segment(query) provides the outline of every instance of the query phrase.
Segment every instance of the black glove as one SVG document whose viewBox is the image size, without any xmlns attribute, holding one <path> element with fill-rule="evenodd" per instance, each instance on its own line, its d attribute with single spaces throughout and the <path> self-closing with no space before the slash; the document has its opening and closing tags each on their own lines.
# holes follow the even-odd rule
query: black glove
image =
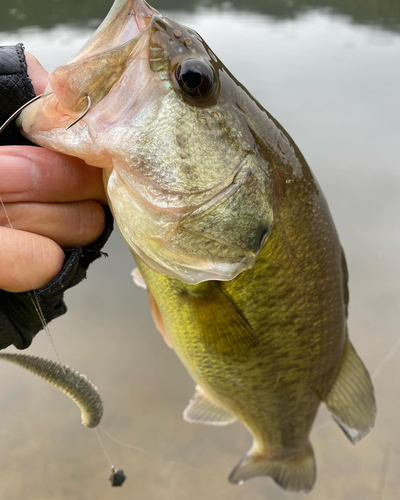
<svg viewBox="0 0 400 500">
<path fill-rule="evenodd" d="M 86 248 L 78 247 L 63 250 L 66 256 L 63 269 L 53 281 L 44 287 L 33 291 L 21 293 L 13 293 L 0 290 L 0 350 L 13 344 L 19 349 L 24 349 L 30 345 L 33 338 L 43 327 L 37 310 L 39 305 L 47 324 L 53 319 L 62 315 L 67 311 L 63 298 L 63 292 L 81 282 L 86 276 L 86 272 L 90 264 L 102 255 L 101 250 L 111 234 L 113 227 L 113 219 L 109 208 L 104 206 L 106 221 L 105 229 L 100 237 L 92 244 Z M 15 46 L 0 47 L 0 125 L 4 123 L 17 109 L 35 96 L 32 84 L 27 74 L 27 67 L 22 43 Z M 13 122 L 0 135 L 0 145 L 33 145 L 20 134 Z"/>
</svg>

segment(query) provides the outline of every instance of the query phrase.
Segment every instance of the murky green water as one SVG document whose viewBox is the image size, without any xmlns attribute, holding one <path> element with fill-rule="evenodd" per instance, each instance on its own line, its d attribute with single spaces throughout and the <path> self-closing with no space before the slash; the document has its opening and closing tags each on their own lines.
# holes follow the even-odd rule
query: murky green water
<svg viewBox="0 0 400 500">
<path fill-rule="evenodd" d="M 399 426 L 400 394 L 400 353 L 395 350 L 399 334 L 400 264 L 400 236 L 398 220 L 400 211 L 400 115 L 399 92 L 400 70 L 400 4 L 398 0 L 248 0 L 204 2 L 177 0 L 160 0 L 153 5 L 175 19 L 198 30 L 233 73 L 286 128 L 298 144 L 316 174 L 328 200 L 346 252 L 350 271 L 350 336 L 371 373 L 375 374 L 379 414 L 376 429 L 356 447 L 350 445 L 322 407 L 312 434 L 318 468 L 318 480 L 309 500 L 394 500 L 399 498 L 400 436 Z M 145 449 L 149 455 L 103 438 L 112 462 L 126 471 L 128 480 L 121 490 L 112 490 L 107 480 L 109 466 L 94 432 L 80 425 L 79 411 L 65 396 L 29 374 L 6 364 L 0 366 L 0 500 L 104 500 L 108 499 L 241 500 L 295 500 L 299 496 L 282 492 L 268 479 L 256 479 L 240 487 L 228 484 L 225 477 L 250 446 L 249 434 L 238 424 L 225 428 L 195 426 L 182 422 L 182 413 L 195 387 L 172 351 L 166 347 L 152 324 L 145 294 L 131 283 L 132 258 L 117 232 L 107 247 L 109 258 L 96 263 L 89 271 L 89 279 L 66 295 L 70 313 L 51 324 L 51 330 L 63 361 L 89 376 L 98 385 L 105 402 L 104 427 L 119 440 Z M 67 61 L 80 47 L 107 12 L 111 1 L 1 0 L 0 44 L 24 42 L 28 50 L 37 56 L 48 70 Z M 54 358 L 45 334 L 39 334 L 29 353 Z M 167 463 L 159 459 L 185 464 Z"/>
</svg>

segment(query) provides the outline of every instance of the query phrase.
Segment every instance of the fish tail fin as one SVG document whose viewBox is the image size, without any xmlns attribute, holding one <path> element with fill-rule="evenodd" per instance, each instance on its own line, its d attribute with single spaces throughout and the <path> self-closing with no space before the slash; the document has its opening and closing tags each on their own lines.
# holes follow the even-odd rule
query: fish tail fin
<svg viewBox="0 0 400 500">
<path fill-rule="evenodd" d="M 376 407 L 372 382 L 367 370 L 348 339 L 347 341 L 343 362 L 337 377 L 333 385 L 324 401 L 336 422 L 337 422 L 350 441 L 354 444 L 367 434 L 374 424 L 376 416 Z"/>
<path fill-rule="evenodd" d="M 229 477 L 229 481 L 235 484 L 240 483 L 257 476 L 271 476 L 275 482 L 285 490 L 308 493 L 313 487 L 316 479 L 316 468 L 314 454 L 311 444 L 308 443 L 306 450 L 303 454 L 287 458 L 274 458 L 253 454 L 246 455 L 233 470 Z"/>
</svg>

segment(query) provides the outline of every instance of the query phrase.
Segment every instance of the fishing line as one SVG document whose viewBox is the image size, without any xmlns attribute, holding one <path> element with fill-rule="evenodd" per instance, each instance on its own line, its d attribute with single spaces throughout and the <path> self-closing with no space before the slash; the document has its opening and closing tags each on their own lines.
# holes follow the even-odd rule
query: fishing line
<svg viewBox="0 0 400 500">
<path fill-rule="evenodd" d="M 65 375 L 65 369 L 61 360 L 50 331 L 45 319 L 38 299 L 34 290 L 33 283 L 29 278 L 30 286 L 28 284 L 25 278 L 22 274 L 15 258 L 14 254 L 11 254 L 19 277 L 31 300 L 36 312 L 45 331 L 58 361 Z M 112 436 L 101 424 L 100 427 L 107 436 L 116 443 L 120 445 L 134 450 L 143 453 L 160 462 L 183 467 L 202 472 L 211 473 L 212 471 L 206 469 L 193 466 L 180 462 L 164 459 L 153 454 L 142 448 L 120 441 Z M 110 466 L 112 476 L 118 473 L 117 472 L 113 464 L 102 439 L 96 427 L 95 432 L 105 457 Z M 16 235 L 15 230 L 9 216 L 4 203 L 0 194 L 0 202 L 11 230 L 12 230 L 14 236 Z"/>
<path fill-rule="evenodd" d="M 111 460 L 109 455 L 107 451 L 103 441 L 99 433 L 97 428 L 94 428 L 94 430 L 98 439 L 102 449 L 107 461 L 108 461 L 111 469 L 115 468 L 114 467 Z"/>
<path fill-rule="evenodd" d="M 398 351 L 400 347 L 400 336 L 382 361 L 374 371 L 371 376 L 371 379 L 374 383 L 381 374 L 390 361 L 394 358 Z M 317 427 L 316 426 L 315 431 L 318 431 L 325 427 L 331 420 L 327 420 L 322 423 Z"/>
<path fill-rule="evenodd" d="M 399 337 L 386 356 L 378 366 L 375 370 L 372 375 L 372 379 L 374 380 L 379 377 L 382 372 L 386 366 L 394 357 L 397 353 L 397 352 L 400 347 L 400 337 Z"/>
<path fill-rule="evenodd" d="M 47 337 L 56 357 L 58 362 L 62 367 L 65 375 L 64 365 L 61 360 L 45 318 L 37 296 L 33 286 L 32 280 L 29 277 L 30 285 L 29 287 L 19 268 L 16 260 L 14 254 L 12 254 L 14 262 L 15 268 L 21 281 L 26 289 L 44 330 L 45 330 Z M 53 94 L 55 92 L 51 92 L 47 94 L 43 93 L 35 97 L 24 104 L 9 117 L 5 123 L 0 126 L 0 133 L 4 131 L 7 126 L 27 107 L 32 103 L 47 95 Z M 0 202 L 5 214 L 6 218 L 15 238 L 15 231 L 2 198 L 0 194 Z"/>
<path fill-rule="evenodd" d="M 109 455 L 107 451 L 103 441 L 99 433 L 98 432 L 97 428 L 95 428 L 96 435 L 98 439 L 106 459 L 109 463 L 111 471 L 111 476 L 108 478 L 111 482 L 112 486 L 122 486 L 122 485 L 126 479 L 126 477 L 123 470 L 117 470 L 115 466 L 113 465 Z"/>
<path fill-rule="evenodd" d="M 113 437 L 100 423 L 99 427 L 106 435 L 109 438 L 116 443 L 120 445 L 134 450 L 145 454 L 154 459 L 162 463 L 179 466 L 185 467 L 193 470 L 198 471 L 209 473 L 213 472 L 210 470 L 193 466 L 180 462 L 165 459 L 155 455 L 148 451 L 140 447 L 123 442 Z"/>
<path fill-rule="evenodd" d="M 17 273 L 20 280 L 26 290 L 29 296 L 40 321 L 54 352 L 58 362 L 62 367 L 65 375 L 64 363 L 62 363 L 49 328 L 40 305 L 38 298 L 34 289 L 33 283 L 28 274 L 29 285 L 25 278 L 22 274 L 19 267 L 14 254 L 12 252 L 12 256 Z M 16 232 L 7 211 L 1 195 L 0 196 L 0 203 L 2 207 L 6 217 L 9 226 L 12 231 L 14 238 L 14 242 L 16 237 Z"/>
<path fill-rule="evenodd" d="M 386 453 L 384 457 L 382 468 L 381 478 L 378 490 L 378 495 L 377 500 L 384 500 L 384 496 L 389 466 L 390 459 L 392 450 L 392 443 L 389 441 L 387 444 L 386 449 Z"/>
</svg>

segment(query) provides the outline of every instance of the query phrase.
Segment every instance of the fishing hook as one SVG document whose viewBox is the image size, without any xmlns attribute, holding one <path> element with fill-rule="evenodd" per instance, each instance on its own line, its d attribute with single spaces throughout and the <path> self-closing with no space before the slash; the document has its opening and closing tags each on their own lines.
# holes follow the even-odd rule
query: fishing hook
<svg viewBox="0 0 400 500">
<path fill-rule="evenodd" d="M 91 109 L 92 101 L 89 95 L 86 96 L 88 103 L 88 105 L 86 109 L 83 114 L 67 127 L 66 126 L 66 130 L 68 130 L 82 119 L 85 117 L 90 110 Z"/>
<path fill-rule="evenodd" d="M 41 97 L 49 95 L 54 93 L 55 92 L 51 92 L 47 94 L 43 93 L 35 97 L 27 102 L 23 105 L 10 116 L 7 120 L 0 128 L 0 133 L 2 133 L 7 126 L 28 106 L 32 103 L 40 99 Z"/>
<path fill-rule="evenodd" d="M 24 104 L 18 109 L 8 118 L 4 124 L 0 126 L 0 133 L 2 133 L 7 126 L 27 107 L 34 102 L 45 96 L 50 95 L 55 93 L 51 92 L 47 94 L 43 93 L 35 97 Z M 66 130 L 70 129 L 73 126 L 86 116 L 90 110 L 92 105 L 92 101 L 89 95 L 86 96 L 88 102 L 88 106 L 82 115 L 66 128 Z"/>
</svg>

